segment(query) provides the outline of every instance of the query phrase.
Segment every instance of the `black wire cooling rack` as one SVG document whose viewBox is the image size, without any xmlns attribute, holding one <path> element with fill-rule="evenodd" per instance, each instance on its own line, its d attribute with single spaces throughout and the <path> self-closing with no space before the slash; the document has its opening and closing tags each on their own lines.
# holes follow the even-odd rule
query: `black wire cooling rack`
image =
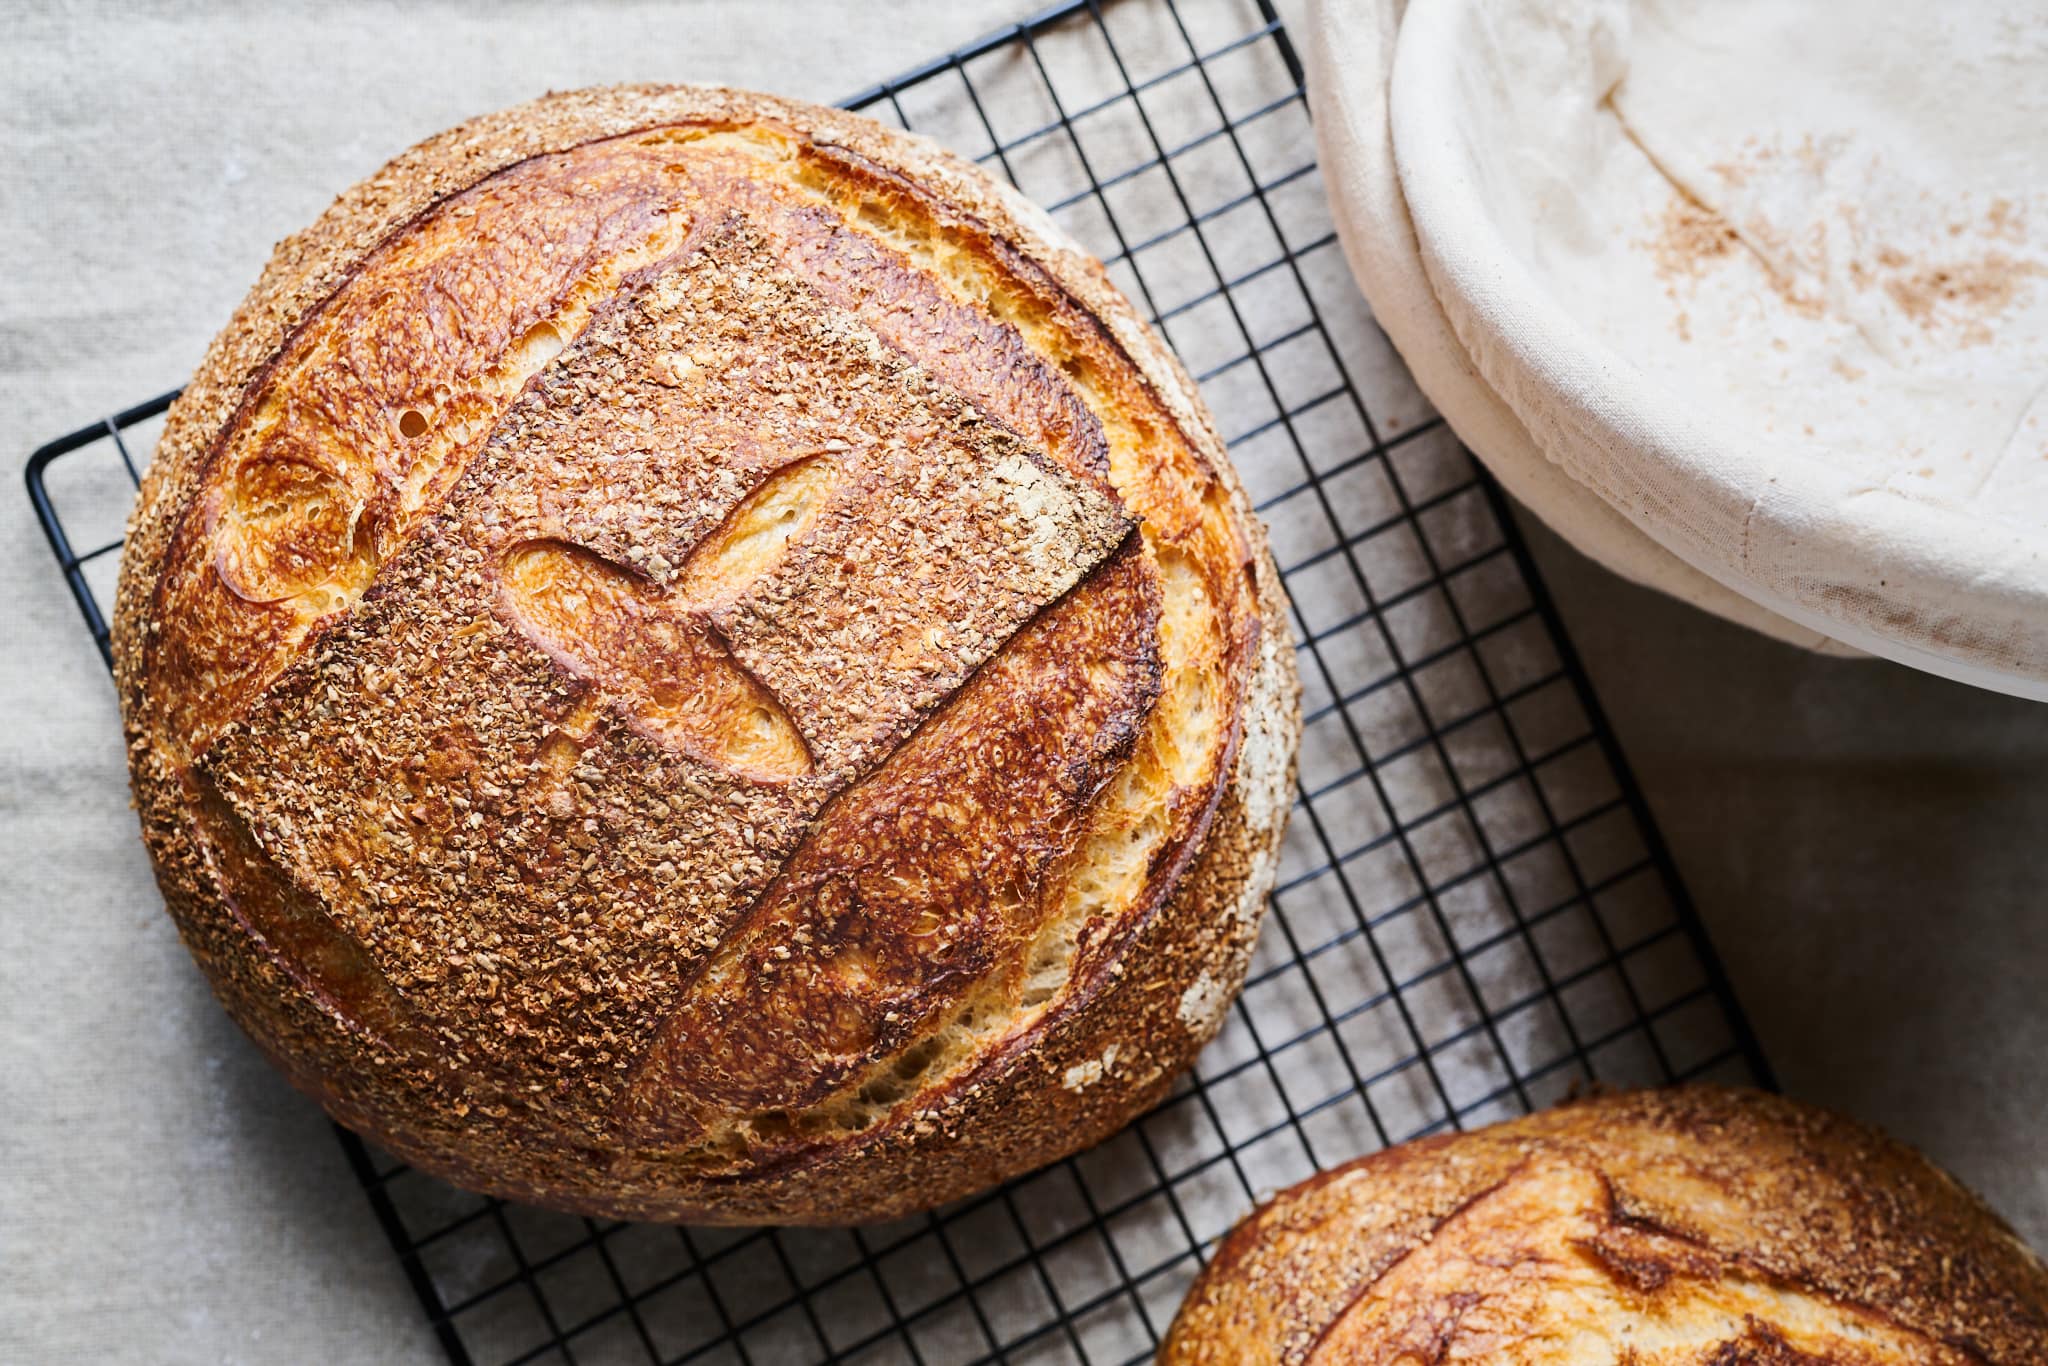
<svg viewBox="0 0 2048 1366">
<path fill-rule="evenodd" d="M 1356 295 L 1332 232 L 1313 155 L 1300 67 L 1276 15 L 1264 0 L 1076 0 L 854 97 L 847 105 L 930 135 L 1012 179 L 1103 260 L 1194 371 L 1270 528 L 1292 600 L 1305 692 L 1301 785 L 1272 907 L 1245 990 L 1222 1034 L 1165 1103 L 1104 1145 L 985 1195 L 887 1226 L 840 1230 L 686 1230 L 573 1218 L 460 1193 L 341 1133 L 350 1161 L 448 1354 L 455 1363 L 1134 1362 L 1150 1356 L 1207 1249 L 1258 1198 L 1320 1169 L 1406 1138 L 1523 1113 L 1580 1086 L 1714 1077 L 1767 1084 L 1771 1080 L 1502 496 L 1429 410 Z M 169 394 L 45 446 L 29 462 L 28 491 L 101 652 L 119 529 Z"/>
</svg>

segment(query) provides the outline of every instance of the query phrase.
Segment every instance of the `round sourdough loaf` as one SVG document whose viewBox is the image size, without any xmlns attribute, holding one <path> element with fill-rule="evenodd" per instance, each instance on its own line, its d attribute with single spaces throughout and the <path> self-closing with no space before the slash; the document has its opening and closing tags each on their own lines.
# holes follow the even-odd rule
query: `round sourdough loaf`
<svg viewBox="0 0 2048 1366">
<path fill-rule="evenodd" d="M 1226 1363 L 1396 1364 L 1482 1362 L 1513 1366 L 1598 1362 L 1635 1366 L 2024 1366 L 2048 1361 L 2048 1270 L 1993 1213 L 1918 1153 L 1842 1118 L 1755 1091 L 1697 1087 L 1597 1097 L 1484 1129 L 1406 1143 L 1310 1179 L 1261 1207 L 1229 1234 L 1191 1290 L 1160 1356 L 1163 1366 Z"/>
<path fill-rule="evenodd" d="M 844 113 L 726 89 L 643 87 L 563 94 L 465 124 L 402 155 L 281 246 L 173 411 L 133 523 L 114 622 L 117 671 L 140 817 L 172 916 L 229 1011 L 290 1076 L 344 1123 L 455 1183 L 576 1211 L 691 1221 L 839 1222 L 880 1218 L 954 1198 L 1097 1141 L 1157 1098 L 1213 1032 L 1243 975 L 1288 807 L 1299 717 L 1280 585 L 1263 537 L 1190 380 L 1094 263 L 1008 188 L 921 140 Z"/>
</svg>

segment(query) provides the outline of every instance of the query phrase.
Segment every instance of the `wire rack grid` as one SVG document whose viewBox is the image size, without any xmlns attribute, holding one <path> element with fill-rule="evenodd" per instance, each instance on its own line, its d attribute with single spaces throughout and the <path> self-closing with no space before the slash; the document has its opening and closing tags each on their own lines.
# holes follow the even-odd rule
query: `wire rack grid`
<svg viewBox="0 0 2048 1366">
<path fill-rule="evenodd" d="M 1266 0 L 1075 0 L 847 100 L 847 106 L 933 136 L 1016 182 L 1101 259 L 1195 373 L 1272 535 L 1290 595 L 1305 693 L 1301 783 L 1270 913 L 1244 991 L 1223 1032 L 1165 1102 L 1108 1143 L 981 1196 L 891 1225 L 840 1230 L 680 1229 L 573 1218 L 454 1191 L 339 1131 L 351 1164 L 450 1358 L 456 1363 L 1135 1362 L 1150 1357 L 1207 1250 L 1254 1201 L 1315 1171 L 1401 1140 L 1526 1112 L 1587 1084 L 1771 1079 L 1503 499 L 1417 392 L 1349 281 L 1322 199 L 1298 60 Z M 121 524 L 169 394 L 45 446 L 30 459 L 28 487 L 70 588 L 101 651 Z"/>
</svg>

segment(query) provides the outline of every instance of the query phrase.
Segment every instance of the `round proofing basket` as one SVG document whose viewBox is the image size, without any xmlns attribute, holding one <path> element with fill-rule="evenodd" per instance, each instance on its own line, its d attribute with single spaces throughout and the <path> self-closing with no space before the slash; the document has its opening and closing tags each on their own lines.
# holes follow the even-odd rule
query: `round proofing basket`
<svg viewBox="0 0 2048 1366">
<path fill-rule="evenodd" d="M 2023 696 L 2048 699 L 2048 538 L 1872 485 L 1813 457 L 1801 448 L 1734 425 L 1655 384 L 1639 368 L 1596 338 L 1510 248 L 1479 174 L 1481 143 L 1492 131 L 1481 114 L 1472 54 L 1489 41 L 1484 6 L 1475 0 L 1424 0 L 1407 8 L 1396 41 L 1388 108 L 1396 167 L 1425 270 L 1462 351 L 1547 456 L 1676 557 L 1771 612 L 1876 654 L 1960 681 Z"/>
<path fill-rule="evenodd" d="M 1608 570 L 1739 625 L 1810 650 L 1853 657 L 1862 652 L 1757 604 L 1675 556 L 1551 460 L 1467 357 L 1430 285 L 1398 178 L 1387 114 L 1387 91 L 1403 0 L 1315 0 L 1311 7 L 1311 40 L 1303 45 L 1318 151 L 1340 244 L 1376 319 L 1401 354 L 1414 380 L 1464 444 L 1482 460 L 1506 490 L 1556 533 Z"/>
</svg>

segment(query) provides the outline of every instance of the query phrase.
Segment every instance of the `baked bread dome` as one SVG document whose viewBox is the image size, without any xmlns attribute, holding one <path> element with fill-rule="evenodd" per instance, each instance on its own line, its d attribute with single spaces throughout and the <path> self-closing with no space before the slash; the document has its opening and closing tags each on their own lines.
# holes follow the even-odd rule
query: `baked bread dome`
<svg viewBox="0 0 2048 1366">
<path fill-rule="evenodd" d="M 1185 1300 L 1160 1357 L 1164 1366 L 1208 1363 L 1623 1363 L 1627 1366 L 2033 1366 L 2048 1361 L 2048 1270 L 1992 1212 L 1919 1154 L 1851 1121 L 1761 1093 L 1708 1086 L 1601 1096 L 1484 1129 L 1409 1142 L 1307 1180 L 1252 1213 L 1225 1239 Z"/>
<path fill-rule="evenodd" d="M 140 818 L 172 916 L 229 1011 L 298 1085 L 351 1127 L 457 1184 L 580 1212 L 693 1221 L 839 1222 L 880 1218 L 954 1198 L 1098 1140 L 1157 1098 L 1212 1033 L 1243 974 L 1287 812 L 1299 717 L 1279 577 L 1193 384 L 1093 263 L 1013 191 L 923 141 L 848 114 L 726 89 L 640 87 L 563 94 L 465 124 L 402 155 L 281 246 L 171 414 L 131 529 L 114 622 L 117 673 Z"/>
</svg>

